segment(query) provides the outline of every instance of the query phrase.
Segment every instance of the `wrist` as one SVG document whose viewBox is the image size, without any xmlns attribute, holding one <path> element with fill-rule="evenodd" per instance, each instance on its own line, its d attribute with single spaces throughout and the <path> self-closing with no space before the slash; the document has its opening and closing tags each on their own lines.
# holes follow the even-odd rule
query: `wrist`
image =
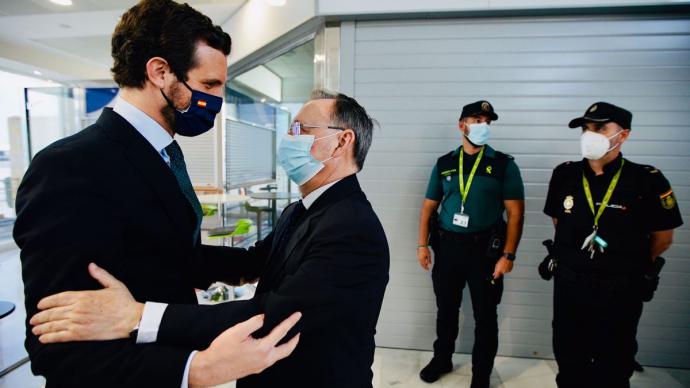
<svg viewBox="0 0 690 388">
<path fill-rule="evenodd" d="M 504 252 L 502 256 L 504 258 L 505 258 L 510 261 L 515 261 L 516 257 L 514 253 L 510 252 Z"/>
<path fill-rule="evenodd" d="M 138 332 L 143 314 L 144 304 L 138 302 L 134 302 L 132 309 L 132 313 L 125 319 L 124 323 L 123 332 L 126 331 L 125 338 L 128 337 L 136 341 L 138 336 Z"/>
<path fill-rule="evenodd" d="M 131 331 L 132 330 L 137 329 L 139 326 L 143 315 L 144 307 L 144 303 L 135 302 L 133 310 L 134 310 L 134 312 L 128 325 Z"/>
<path fill-rule="evenodd" d="M 190 388 L 195 387 L 202 387 L 215 385 L 211 380 L 210 366 L 208 350 L 204 350 L 196 353 L 193 357 L 190 366 L 188 380 L 188 384 Z"/>
<path fill-rule="evenodd" d="M 417 247 L 417 249 L 427 248 L 430 246 L 426 244 L 419 244 Z"/>
</svg>

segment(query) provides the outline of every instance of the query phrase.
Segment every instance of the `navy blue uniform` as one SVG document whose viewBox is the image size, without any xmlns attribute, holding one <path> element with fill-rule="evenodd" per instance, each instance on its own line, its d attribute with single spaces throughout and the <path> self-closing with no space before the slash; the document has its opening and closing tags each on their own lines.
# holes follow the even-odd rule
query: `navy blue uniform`
<svg viewBox="0 0 690 388">
<path fill-rule="evenodd" d="M 559 387 L 628 387 L 637 346 L 635 339 L 636 325 L 642 310 L 641 287 L 643 273 L 650 264 L 650 234 L 655 231 L 674 229 L 683 224 L 670 184 L 658 169 L 625 160 L 617 186 L 599 221 L 598 235 L 609 244 L 602 253 L 597 251 L 593 257 L 580 247 L 593 230 L 594 216 L 587 202 L 582 182 L 583 172 L 589 183 L 596 211 L 613 177 L 620 168 L 623 159 L 621 155 L 604 167 L 603 174 L 596 176 L 586 160 L 561 164 L 554 170 L 549 186 L 544 213 L 557 220 L 555 238 L 555 255 L 558 260 L 554 288 L 553 346 L 559 369 L 557 381 Z"/>
</svg>

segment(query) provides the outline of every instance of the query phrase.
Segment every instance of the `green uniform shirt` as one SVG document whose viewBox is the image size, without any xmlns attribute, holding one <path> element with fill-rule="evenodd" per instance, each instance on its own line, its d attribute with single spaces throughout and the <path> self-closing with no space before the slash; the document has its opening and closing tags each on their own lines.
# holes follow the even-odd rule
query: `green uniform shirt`
<svg viewBox="0 0 690 388">
<path fill-rule="evenodd" d="M 471 233 L 487 230 L 501 217 L 504 211 L 504 200 L 524 200 L 524 187 L 519 170 L 512 157 L 507 155 L 508 160 L 504 172 L 494 167 L 496 163 L 496 151 L 486 144 L 482 159 L 477 169 L 465 203 L 465 212 L 470 218 L 468 228 L 453 225 L 454 214 L 460 213 L 462 200 L 459 184 L 459 154 L 461 147 L 452 152 L 451 157 L 453 162 L 451 170 L 439 171 L 438 162 L 432 170 L 426 193 L 426 198 L 435 201 L 441 201 L 439 219 L 440 227 L 448 231 L 462 233 Z M 473 155 L 463 154 L 463 171 L 465 184 L 467 184 L 471 170 L 479 153 Z"/>
</svg>

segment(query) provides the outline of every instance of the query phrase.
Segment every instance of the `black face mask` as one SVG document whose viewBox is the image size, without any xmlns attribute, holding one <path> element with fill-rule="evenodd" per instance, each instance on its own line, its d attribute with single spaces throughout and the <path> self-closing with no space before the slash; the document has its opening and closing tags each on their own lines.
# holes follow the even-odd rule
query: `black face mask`
<svg viewBox="0 0 690 388">
<path fill-rule="evenodd" d="M 176 109 L 171 100 L 165 94 L 161 88 L 161 92 L 170 107 L 174 110 L 175 118 L 175 125 L 174 132 L 182 136 L 192 137 L 200 135 L 208 131 L 213 127 L 216 115 L 219 113 L 222 107 L 223 98 L 192 89 L 186 82 L 182 81 L 186 88 L 192 92 L 190 104 L 186 110 L 182 111 Z"/>
</svg>

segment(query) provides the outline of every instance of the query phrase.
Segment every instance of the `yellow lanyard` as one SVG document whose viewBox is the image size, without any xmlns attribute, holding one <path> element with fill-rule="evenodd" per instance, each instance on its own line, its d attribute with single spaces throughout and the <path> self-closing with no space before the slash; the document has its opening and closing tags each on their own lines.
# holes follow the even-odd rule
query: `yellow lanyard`
<svg viewBox="0 0 690 388">
<path fill-rule="evenodd" d="M 464 205 L 472 183 L 474 176 L 484 152 L 484 147 L 482 147 L 470 173 L 468 178 L 467 187 L 464 182 L 463 167 L 463 159 L 464 151 L 461 146 L 460 152 L 459 163 L 459 179 L 460 191 L 462 199 L 461 208 L 461 213 L 464 213 Z"/>
<path fill-rule="evenodd" d="M 594 222 L 594 226 L 595 230 L 598 229 L 598 222 L 600 218 L 608 204 L 618 182 L 624 163 L 624 159 L 622 159 L 621 164 L 617 172 L 614 176 L 610 183 L 606 193 L 599 207 L 597 212 L 595 213 L 593 201 L 589 183 L 583 171 L 582 181 L 587 201 L 591 210 L 593 215 L 595 215 Z"/>
</svg>

